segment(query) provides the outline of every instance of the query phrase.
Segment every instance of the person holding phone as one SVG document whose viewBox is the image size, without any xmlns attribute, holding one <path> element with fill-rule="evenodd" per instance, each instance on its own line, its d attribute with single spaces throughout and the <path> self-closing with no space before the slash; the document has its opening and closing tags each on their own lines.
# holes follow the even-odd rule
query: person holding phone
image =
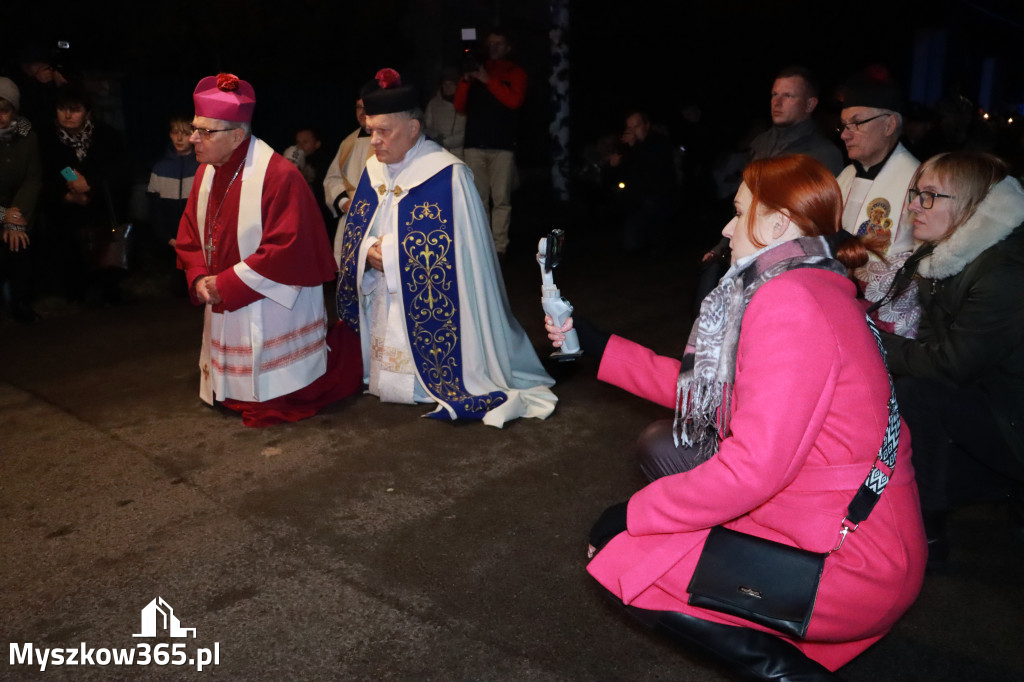
<svg viewBox="0 0 1024 682">
<path fill-rule="evenodd" d="M 127 215 L 127 206 L 130 195 L 130 168 L 121 136 L 115 129 L 93 118 L 90 96 L 82 90 L 69 85 L 58 94 L 54 124 L 50 133 L 43 138 L 44 188 L 49 210 L 49 229 L 58 275 L 66 297 L 72 301 L 87 301 L 110 305 L 120 302 L 120 270 L 102 266 L 101 254 L 110 240 L 114 226 Z"/>
</svg>

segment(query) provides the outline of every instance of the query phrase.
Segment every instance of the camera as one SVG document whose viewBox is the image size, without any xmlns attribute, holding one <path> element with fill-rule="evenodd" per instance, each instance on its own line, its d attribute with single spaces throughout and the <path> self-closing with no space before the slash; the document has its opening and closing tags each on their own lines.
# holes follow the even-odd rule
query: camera
<svg viewBox="0 0 1024 682">
<path fill-rule="evenodd" d="M 482 44 L 478 41 L 477 32 L 475 28 L 463 28 L 461 31 L 461 42 L 462 52 L 459 61 L 459 70 L 462 75 L 477 71 L 483 66 L 486 61 L 486 45 Z"/>
</svg>

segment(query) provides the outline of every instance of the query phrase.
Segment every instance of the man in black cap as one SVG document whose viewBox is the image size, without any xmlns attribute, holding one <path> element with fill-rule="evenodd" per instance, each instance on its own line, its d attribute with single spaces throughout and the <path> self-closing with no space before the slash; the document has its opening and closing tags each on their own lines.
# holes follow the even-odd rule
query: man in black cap
<svg viewBox="0 0 1024 682">
<path fill-rule="evenodd" d="M 519 417 L 547 417 L 557 400 L 549 388 L 553 383 L 541 365 L 526 334 L 511 313 L 483 206 L 466 164 L 422 134 L 423 115 L 415 88 L 402 84 L 399 73 L 387 68 L 377 73 L 377 87 L 362 94 L 373 157 L 368 159 L 342 228 L 341 272 L 338 289 L 338 317 L 361 333 L 364 378 L 371 393 L 387 402 L 439 404 L 431 417 L 453 419 L 479 419 L 494 427 Z"/>
<path fill-rule="evenodd" d="M 919 162 L 899 141 L 902 128 L 902 97 L 899 88 L 883 67 L 873 66 L 854 76 L 843 89 L 843 105 L 839 129 L 852 163 L 836 177 L 844 198 L 843 229 L 857 236 L 873 235 L 877 237 L 887 258 L 882 260 L 872 254 L 869 263 L 857 271 L 856 275 L 867 299 L 875 303 L 883 298 L 896 272 L 918 245 L 909 220 L 904 220 L 908 189 Z M 880 306 L 877 320 L 883 329 L 902 335 L 912 334 L 920 317 L 914 296 L 904 296 Z"/>
</svg>

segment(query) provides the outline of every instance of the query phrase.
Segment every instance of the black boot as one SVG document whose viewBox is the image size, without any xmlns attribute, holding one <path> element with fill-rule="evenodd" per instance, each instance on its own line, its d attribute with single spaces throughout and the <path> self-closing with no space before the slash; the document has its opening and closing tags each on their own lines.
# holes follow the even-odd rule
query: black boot
<svg viewBox="0 0 1024 682">
<path fill-rule="evenodd" d="M 828 682 L 840 679 L 825 667 L 809 658 L 793 645 L 774 635 L 752 629 L 715 623 L 677 612 L 644 610 L 629 606 L 622 606 L 630 615 L 689 650 L 701 653 L 726 667 L 730 671 L 748 680 L 769 680 L 777 682 Z"/>
</svg>

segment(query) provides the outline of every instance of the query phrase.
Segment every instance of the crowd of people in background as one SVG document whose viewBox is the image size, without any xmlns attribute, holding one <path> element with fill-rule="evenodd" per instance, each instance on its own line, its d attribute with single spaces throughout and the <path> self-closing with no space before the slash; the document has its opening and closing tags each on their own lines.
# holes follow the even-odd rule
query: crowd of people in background
<svg viewBox="0 0 1024 682">
<path fill-rule="evenodd" d="M 169 143 L 163 158 L 153 160 L 145 189 L 147 201 L 139 201 L 142 159 L 133 158 L 120 131 L 95 109 L 95 83 L 58 65 L 54 51 L 38 45 L 20 51 L 14 69 L 0 81 L 0 142 L 4 147 L 2 196 L 5 247 L 0 259 L 4 309 L 18 322 L 31 323 L 39 319 L 33 301 L 40 296 L 55 296 L 76 304 L 118 305 L 126 294 L 124 284 L 128 264 L 157 282 L 157 289 L 184 293 L 177 279 L 174 252 L 178 223 L 198 167 L 191 139 L 191 115 L 170 112 L 157 118 L 168 122 Z M 473 168 L 477 187 L 488 206 L 488 219 L 500 257 L 504 256 L 511 220 L 511 195 L 518 178 L 514 152 L 518 132 L 517 111 L 523 104 L 527 85 L 526 72 L 510 59 L 511 44 L 505 32 L 495 29 L 463 63 L 440 74 L 429 102 L 423 101 L 425 128 L 433 139 Z M 292 144 L 282 151 L 300 170 L 313 193 L 340 263 L 340 245 L 335 238 L 371 151 L 360 94 L 356 99 L 357 128 L 336 148 L 326 146 L 322 132 L 297 120 Z"/>
<path fill-rule="evenodd" d="M 0 78 L 0 285 L 5 309 L 18 323 L 36 323 L 35 297 L 41 292 L 86 305 L 121 305 L 132 238 L 149 247 L 136 263 L 211 310 L 206 330 L 229 336 L 204 342 L 204 399 L 224 401 L 254 426 L 307 417 L 339 395 L 324 387 L 339 365 L 325 347 L 345 348 L 346 396 L 364 384 L 384 401 L 438 403 L 441 416 L 479 418 L 495 426 L 521 416 L 545 417 L 555 409 L 551 383 L 508 305 L 500 272 L 511 240 L 519 113 L 529 80 L 505 31 L 489 32 L 478 59 L 441 72 L 431 93 L 410 88 L 393 69 L 381 69 L 353 99 L 356 125 L 334 150 L 321 132 L 296 120 L 293 144 L 280 155 L 251 134 L 253 87 L 228 73 L 206 78 L 195 90 L 195 111 L 154 119 L 153 136 L 168 135 L 166 154 L 151 165 L 147 211 L 132 210 L 134 168 L 121 133 L 96 112 L 94 94 L 53 66 L 42 52 L 25 52 L 18 72 Z M 909 556 L 891 577 L 898 609 L 849 633 L 848 607 L 816 621 L 822 642 L 800 646 L 807 655 L 833 670 L 882 635 L 915 597 L 923 570 L 947 558 L 946 517 L 959 501 L 997 497 L 1024 501 L 1024 195 L 1024 135 L 980 115 L 960 96 L 930 108 L 910 102 L 886 69 L 875 65 L 848 77 L 832 98 L 807 67 L 787 66 L 766 87 L 771 125 L 714 140 L 694 102 L 681 107 L 677 119 L 664 126 L 640 108 L 623 111 L 622 129 L 594 144 L 579 179 L 606 193 L 597 205 L 613 205 L 612 246 L 630 254 L 659 254 L 683 243 L 702 273 L 694 310 L 699 320 L 726 320 L 736 338 L 714 339 L 696 324 L 683 365 L 579 324 L 608 380 L 678 410 L 676 423 L 659 427 L 660 446 L 672 456 L 644 455 L 652 485 L 618 510 L 591 571 L 625 604 L 702 615 L 664 590 L 684 590 L 694 568 L 629 596 L 618 579 L 647 548 L 645 539 L 627 552 L 621 534 L 685 534 L 659 513 L 659 491 L 734 461 L 751 465 L 742 440 L 751 408 L 737 409 L 739 436 L 717 423 L 710 432 L 686 435 L 694 418 L 728 420 L 731 405 L 678 405 L 677 376 L 687 390 L 704 391 L 687 363 L 710 347 L 724 359 L 714 366 L 721 385 L 749 391 L 753 375 L 795 383 L 789 397 L 799 400 L 811 362 L 802 357 L 783 366 L 768 356 L 739 363 L 755 336 L 793 347 L 811 335 L 840 350 L 850 400 L 889 393 L 863 314 L 877 324 L 895 381 L 893 390 L 912 436 L 925 535 L 919 538 L 913 478 L 902 473 L 884 500 L 904 510 L 883 540 Z M 460 256 L 445 265 L 463 298 L 460 314 L 488 333 L 464 336 L 454 315 L 435 334 L 451 333 L 475 362 L 453 364 L 456 380 L 437 383 L 412 366 L 424 328 L 398 292 L 417 290 L 409 268 L 395 268 L 404 212 L 433 221 Z M 288 354 L 288 363 L 308 362 L 302 376 L 233 367 L 228 347 L 260 343 L 232 321 L 256 302 L 278 311 L 280 338 L 309 333 L 319 355 Z M 744 485 L 715 522 L 752 518 L 758 505 L 781 492 Z M 835 426 L 886 420 L 881 403 L 828 406 Z M 321 288 L 339 269 L 337 311 L 347 339 L 328 336 Z M 810 430 L 832 370 L 823 363 L 805 405 Z M 800 253 L 769 276 L 763 249 L 780 245 Z M 824 426 L 814 442 L 822 466 L 830 465 L 836 445 Z M 265 244 L 245 236 L 260 205 L 275 222 L 259 226 Z M 414 211 L 420 198 L 447 208 L 454 222 Z M 798 218 L 821 195 L 830 202 L 824 219 Z M 704 225 L 725 222 L 722 206 L 735 213 L 716 245 Z M 801 443 L 802 431 L 777 436 L 788 458 Z M 792 327 L 782 337 L 774 312 L 790 306 Z M 639 386 L 633 355 L 650 367 L 651 381 Z M 746 299 L 722 290 L 736 281 L 753 287 Z M 702 451 L 679 463 L 679 438 Z M 293 293 L 308 303 L 308 316 L 294 319 Z M 794 296 L 822 311 L 814 318 L 794 308 Z M 686 542 L 703 542 L 704 526 L 686 529 Z M 250 260 L 264 260 L 273 277 L 247 266 Z M 234 236 L 217 242 L 222 217 Z M 247 163 L 266 175 L 252 186 Z M 242 197 L 221 217 L 231 191 Z M 857 392 L 863 374 L 870 377 L 870 391 Z M 553 340 L 569 329 L 548 325 Z M 630 364 L 615 380 L 615 362 Z M 842 557 L 856 557 L 857 539 Z M 701 493 L 699 510 L 714 508 Z M 747 494 L 750 507 L 734 507 Z"/>
<path fill-rule="evenodd" d="M 32 219 L 23 226 L 9 222 L 20 250 L 4 249 L 5 307 L 14 319 L 28 322 L 37 318 L 31 299 L 39 295 L 59 295 L 72 300 L 114 305 L 122 298 L 122 234 L 134 223 L 134 260 L 150 272 L 163 272 L 161 287 L 176 290 L 170 246 L 175 230 L 175 214 L 184 204 L 196 166 L 188 151 L 186 114 L 169 121 L 172 138 L 164 159 L 134 159 L 106 111 L 94 112 L 96 93 L 84 90 L 87 80 L 64 73 L 47 50 L 36 47 L 21 52 L 6 86 L 17 106 L 4 97 L 18 124 L 5 127 L 5 137 L 29 124 L 40 155 L 41 187 L 35 207 L 19 207 Z M 577 176 L 577 197 L 589 203 L 595 186 L 600 193 L 588 232 L 604 223 L 616 243 L 628 252 L 694 244 L 710 238 L 747 162 L 785 151 L 810 154 L 838 174 L 847 159 L 856 162 L 836 130 L 842 107 L 836 105 L 835 89 L 824 89 L 809 69 L 789 66 L 779 72 L 770 92 L 770 128 L 739 126 L 728 132 L 710 125 L 699 102 L 685 101 L 672 115 L 656 120 L 648 109 L 632 108 L 623 112 L 621 132 L 611 134 L 585 149 Z M 517 112 L 524 105 L 528 76 L 515 62 L 509 35 L 499 29 L 485 36 L 474 59 L 441 70 L 433 86 L 422 91 L 426 134 L 468 164 L 487 208 L 499 258 L 505 258 L 512 222 L 511 199 L 519 174 L 514 152 L 518 135 Z M 918 160 L 955 148 L 993 152 L 1008 162 L 1015 177 L 1024 173 L 1024 143 L 1016 128 L 982 116 L 963 96 L 950 95 L 931 106 L 900 101 L 900 126 L 892 128 L 900 149 Z M 361 123 L 337 148 L 328 142 L 344 129 L 341 116 L 335 130 L 323 131 L 296 120 L 292 145 L 283 151 L 302 171 L 316 197 L 332 242 L 369 151 Z M 721 272 L 726 248 L 706 243 L 708 265 L 702 290 L 709 290 Z M 139 201 L 142 164 L 153 164 L 145 204 Z M 751 102 L 750 121 L 769 121 Z M 882 316 L 895 316 L 900 302 L 888 302 Z M 887 280 L 882 276 L 870 289 L 876 297 Z"/>
<path fill-rule="evenodd" d="M 836 175 L 844 199 L 843 228 L 850 233 L 875 240 L 867 264 L 853 273 L 881 330 L 910 340 L 917 337 L 923 309 L 910 283 L 923 242 L 913 231 L 914 205 L 908 193 L 921 160 L 948 151 L 994 152 L 1005 160 L 1009 178 L 1024 174 L 1024 138 L 1011 127 L 981 115 L 961 96 L 949 96 L 931 107 L 906 101 L 903 90 L 881 66 L 864 70 L 833 90 L 825 90 L 809 68 L 790 65 L 778 71 L 769 91 L 769 116 L 750 115 L 772 125 L 715 140 L 698 104 L 686 102 L 666 126 L 636 107 L 623 112 L 623 127 L 586 150 L 577 183 L 584 197 L 589 183 L 606 191 L 596 205 L 612 205 L 611 244 L 630 253 L 663 253 L 670 247 L 705 248 L 694 312 L 728 267 L 728 238 L 711 245 L 705 226 L 721 221 L 723 204 L 735 193 L 742 171 L 750 161 L 800 153 L 816 159 Z M 176 293 L 183 294 L 174 251 L 179 224 L 199 163 L 192 145 L 192 118 L 185 112 L 168 116 L 166 154 L 152 165 L 144 210 L 132 201 L 134 173 L 130 154 L 120 133 L 95 111 L 93 94 L 52 64 L 46 51 L 32 48 L 20 54 L 18 71 L 0 78 L 0 209 L 4 226 L 0 262 L 4 310 L 19 323 L 39 320 L 32 301 L 40 293 L 95 305 L 116 305 L 122 300 L 130 234 L 139 246 L 133 261 Z M 440 73 L 432 90 L 419 92 L 425 134 L 468 165 L 487 214 L 494 247 L 501 260 L 509 244 L 512 190 L 516 183 L 517 110 L 524 104 L 528 77 L 513 59 L 508 33 L 496 29 L 486 36 L 476 57 Z M 367 161 L 373 155 L 361 91 L 354 99 L 356 125 L 336 149 L 325 146 L 323 133 L 299 122 L 284 156 L 300 170 L 317 202 L 338 266 L 342 265 L 342 229 Z"/>
</svg>

